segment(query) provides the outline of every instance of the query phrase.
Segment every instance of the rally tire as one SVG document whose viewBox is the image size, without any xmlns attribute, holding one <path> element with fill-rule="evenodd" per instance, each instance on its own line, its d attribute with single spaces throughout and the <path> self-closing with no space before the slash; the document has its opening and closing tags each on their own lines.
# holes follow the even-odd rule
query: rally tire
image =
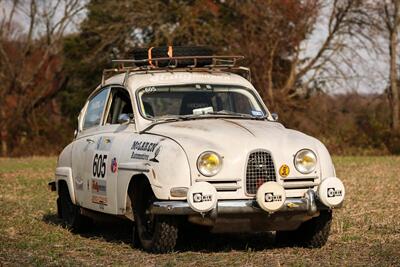
<svg viewBox="0 0 400 267">
<path fill-rule="evenodd" d="M 276 236 L 276 243 L 283 245 L 292 245 L 311 248 L 320 248 L 324 246 L 327 242 L 329 237 L 332 219 L 332 210 L 323 210 L 325 211 L 320 211 L 320 215 L 309 220 L 301 224 L 297 230 L 291 231 L 277 231 Z"/>
<path fill-rule="evenodd" d="M 175 248 L 178 235 L 178 229 L 175 221 L 173 217 L 167 216 L 159 216 L 159 221 L 156 227 L 157 227 L 154 238 L 152 246 L 150 250 L 156 253 L 162 253 L 171 252 Z"/>
<path fill-rule="evenodd" d="M 71 230 L 75 232 L 83 232 L 87 230 L 92 223 L 91 219 L 87 217 L 80 214 L 80 208 L 72 203 L 68 189 L 65 185 L 61 185 L 59 191 L 59 197 L 57 201 L 59 210 L 58 212 L 66 228 Z"/>
<path fill-rule="evenodd" d="M 141 245 L 138 232 L 136 224 L 136 222 L 133 222 L 132 225 L 132 247 L 137 248 L 141 248 Z"/>
<path fill-rule="evenodd" d="M 133 211 L 135 223 L 133 235 L 133 246 L 138 246 L 137 239 L 140 241 L 140 246 L 146 251 L 154 253 L 165 253 L 173 251 L 176 245 L 178 237 L 178 225 L 176 217 L 156 215 L 149 215 L 148 210 L 155 198 L 150 186 L 147 181 L 142 181 L 135 184 L 135 187 L 133 195 L 134 202 L 133 207 Z M 137 231 L 137 235 L 135 237 L 135 231 Z"/>
</svg>

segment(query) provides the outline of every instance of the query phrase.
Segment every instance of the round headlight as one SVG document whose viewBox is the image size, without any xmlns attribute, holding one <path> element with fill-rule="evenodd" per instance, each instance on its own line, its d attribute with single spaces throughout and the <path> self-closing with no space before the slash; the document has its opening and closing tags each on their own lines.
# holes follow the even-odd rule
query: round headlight
<svg viewBox="0 0 400 267">
<path fill-rule="evenodd" d="M 306 149 L 305 149 L 298 151 L 295 156 L 294 161 L 295 168 L 300 172 L 304 174 L 306 174 L 310 173 L 315 170 L 317 162 L 317 158 L 315 154 L 315 153 L 310 150 Z"/>
<path fill-rule="evenodd" d="M 200 173 L 204 175 L 205 176 L 212 176 L 217 174 L 220 170 L 222 165 L 222 161 L 221 157 L 217 154 L 213 152 L 208 151 L 203 153 L 202 153 L 199 157 L 197 161 L 197 167 Z"/>
</svg>

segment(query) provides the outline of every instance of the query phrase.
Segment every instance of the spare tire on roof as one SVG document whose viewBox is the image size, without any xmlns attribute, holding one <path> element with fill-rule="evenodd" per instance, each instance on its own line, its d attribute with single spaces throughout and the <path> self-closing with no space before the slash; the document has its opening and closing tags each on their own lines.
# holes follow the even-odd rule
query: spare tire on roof
<svg viewBox="0 0 400 267">
<path fill-rule="evenodd" d="M 155 61 L 150 59 L 160 58 L 179 57 L 209 56 L 213 56 L 213 51 L 210 47 L 204 46 L 162 46 L 164 47 L 142 48 L 136 48 L 132 50 L 134 60 L 147 60 L 139 63 L 134 63 L 138 66 L 152 65 L 160 67 L 174 66 L 179 67 L 184 67 L 194 65 L 195 61 L 194 59 L 181 59 L 177 60 L 173 59 Z M 204 59 L 197 59 L 196 67 L 202 67 L 206 65 L 210 65 L 212 62 L 212 58 L 208 58 Z M 168 53 L 170 50 L 170 54 Z"/>
</svg>

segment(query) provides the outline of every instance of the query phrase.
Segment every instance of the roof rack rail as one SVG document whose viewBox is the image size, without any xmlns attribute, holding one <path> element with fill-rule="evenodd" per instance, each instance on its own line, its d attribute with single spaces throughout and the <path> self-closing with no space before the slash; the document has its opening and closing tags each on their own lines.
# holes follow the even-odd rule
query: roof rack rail
<svg viewBox="0 0 400 267">
<path fill-rule="evenodd" d="M 125 73 L 125 76 L 123 84 L 125 85 L 130 73 L 134 72 L 143 71 L 155 72 L 180 70 L 178 71 L 188 71 L 192 72 L 197 71 L 206 71 L 210 72 L 217 71 L 226 71 L 240 74 L 251 82 L 251 74 L 249 68 L 240 66 L 237 63 L 245 57 L 241 56 L 177 56 L 175 57 L 166 57 L 146 59 L 137 60 L 133 59 L 124 59 L 112 60 L 112 64 L 118 64 L 117 68 L 105 69 L 103 71 L 102 80 L 101 84 L 104 85 L 106 77 L 109 73 Z M 192 60 L 194 64 L 185 64 L 182 66 L 182 61 L 186 61 Z M 205 59 L 211 61 L 211 64 L 204 64 Z"/>
</svg>

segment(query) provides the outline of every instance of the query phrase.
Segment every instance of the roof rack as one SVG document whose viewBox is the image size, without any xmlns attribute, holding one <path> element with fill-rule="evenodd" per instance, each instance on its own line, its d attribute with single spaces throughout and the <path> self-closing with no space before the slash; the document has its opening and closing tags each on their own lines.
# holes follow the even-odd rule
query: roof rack
<svg viewBox="0 0 400 267">
<path fill-rule="evenodd" d="M 112 64 L 117 64 L 118 68 L 106 69 L 103 70 L 102 80 L 101 84 L 104 85 L 107 75 L 111 73 L 125 73 L 125 77 L 123 83 L 125 85 L 130 73 L 142 71 L 147 72 L 179 71 L 190 71 L 188 72 L 203 71 L 211 72 L 220 71 L 226 71 L 240 74 L 251 82 L 251 73 L 249 68 L 237 65 L 237 62 L 245 58 L 242 56 L 177 56 L 175 57 L 166 57 L 146 59 L 137 60 L 133 59 L 124 59 L 112 60 Z M 192 59 L 193 64 L 182 66 L 181 67 L 182 61 L 187 61 Z M 212 63 L 204 65 L 204 60 L 208 60 Z"/>
</svg>

